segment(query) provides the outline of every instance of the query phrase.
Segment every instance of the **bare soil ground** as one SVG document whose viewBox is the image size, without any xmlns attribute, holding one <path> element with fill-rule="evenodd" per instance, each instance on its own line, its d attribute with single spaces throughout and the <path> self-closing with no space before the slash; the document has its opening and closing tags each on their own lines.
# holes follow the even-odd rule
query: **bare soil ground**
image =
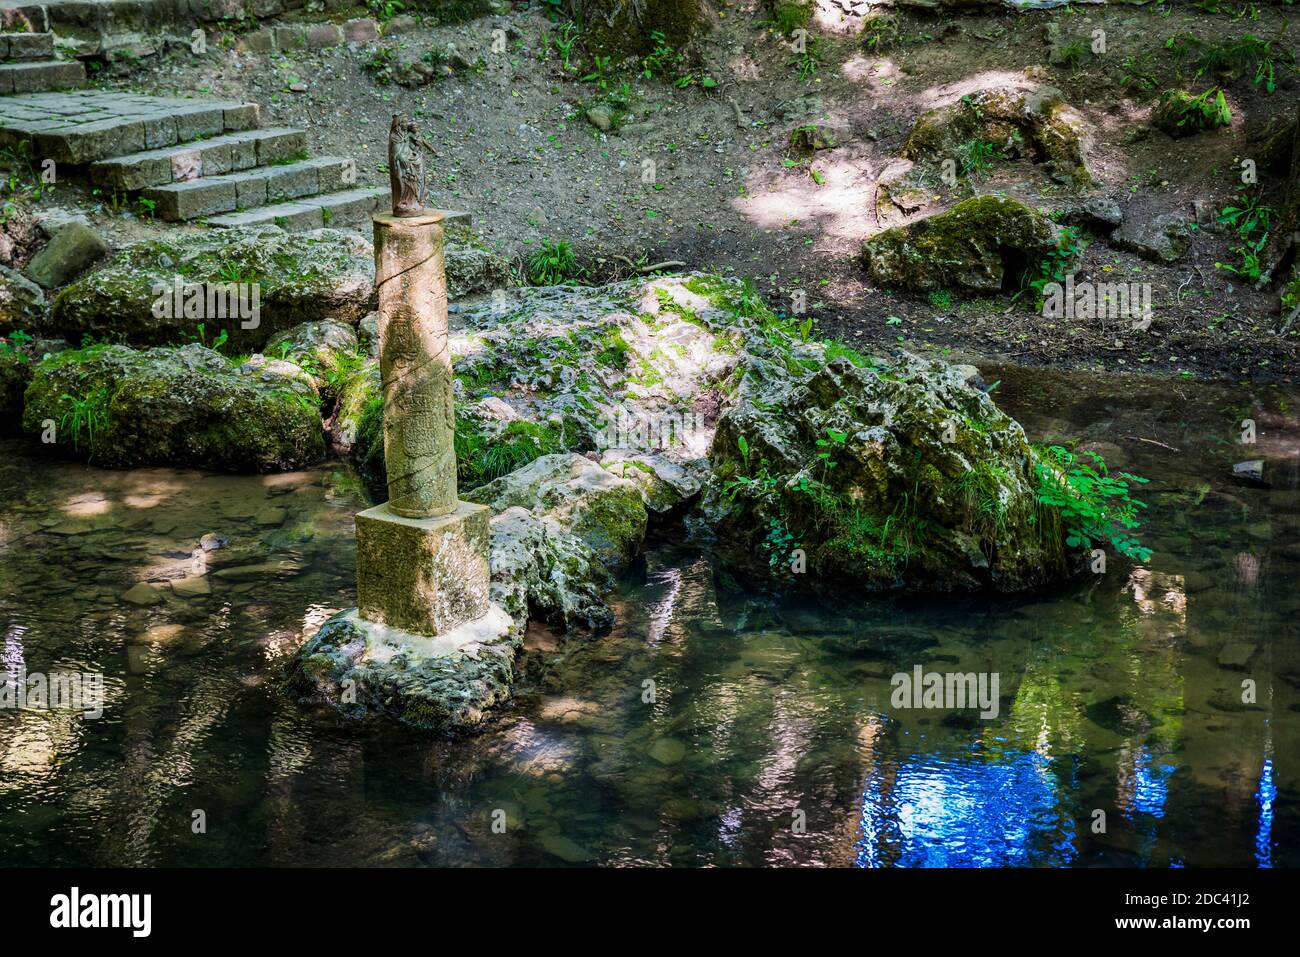
<svg viewBox="0 0 1300 957">
<path fill-rule="evenodd" d="M 1095 129 L 1096 192 L 1116 198 L 1129 218 L 1144 219 L 1206 199 L 1219 210 L 1241 193 L 1239 162 L 1253 155 L 1260 130 L 1295 117 L 1297 77 L 1279 61 L 1271 95 L 1249 75 L 1196 79 L 1165 45 L 1180 33 L 1220 42 L 1252 33 L 1294 52 L 1298 27 L 1285 25 L 1286 8 L 1240 5 L 1214 14 L 1190 7 L 1089 6 L 1032 12 L 968 12 L 940 17 L 899 11 L 900 39 L 879 52 L 868 51 L 854 34 L 859 21 L 824 2 L 810 28 L 820 57 L 815 74 L 799 76 L 788 41 L 764 24 L 756 0 L 719 4 L 681 71 L 697 79 L 686 88 L 615 65 L 605 85 L 580 79 L 594 68 L 575 45 L 569 70 L 554 42 L 561 30 L 534 5 L 459 25 L 422 28 L 371 44 L 261 56 L 215 45 L 203 58 L 182 50 L 100 72 L 97 85 L 155 93 L 242 97 L 263 104 L 265 123 L 305 126 L 315 152 L 356 156 L 363 180 L 383 183 L 388 118 L 405 111 L 427 126 L 439 157 L 431 166 L 431 202 L 470 211 L 488 243 L 521 261 L 545 239 L 570 239 L 591 279 L 606 279 L 626 269 L 619 256 L 640 262 L 682 260 L 689 267 L 753 276 L 778 309 L 802 288 L 820 330 L 866 351 L 897 347 L 1105 370 L 1167 370 L 1184 376 L 1295 380 L 1300 329 L 1281 337 L 1277 291 L 1256 291 L 1214 263 L 1232 260 L 1232 231 L 1203 227 L 1185 257 L 1170 266 L 1152 264 L 1095 239 L 1085 251 L 1079 277 L 1152 283 L 1155 321 L 1145 332 L 1113 320 L 1045 321 L 1027 296 L 945 300 L 874 287 L 857 257 L 862 241 L 880 228 L 871 209 L 875 178 L 897 153 L 918 114 L 973 90 L 1024 79 L 1058 86 Z M 1195 92 L 1222 79 L 1234 116 L 1230 127 L 1175 141 L 1146 125 L 1158 93 L 1184 82 Z M 473 66 L 417 89 L 378 84 L 364 66 L 383 47 L 412 58 L 451 43 Z M 974 183 L 978 192 L 1004 191 L 1052 213 L 1080 199 L 1028 163 L 1001 163 Z M 1087 45 L 1094 29 L 1106 30 L 1107 51 L 1065 67 L 1048 66 L 1048 23 Z M 835 131 L 835 146 L 806 161 L 788 154 L 788 132 L 810 121 Z M 625 84 L 630 106 L 620 128 L 603 134 L 583 114 Z M 1281 203 L 1282 176 L 1259 171 L 1264 200 Z M 509 30 L 505 53 L 491 51 L 497 28 Z M 642 182 L 646 160 L 655 163 L 654 183 Z M 117 223 L 120 232 L 158 228 Z"/>
</svg>

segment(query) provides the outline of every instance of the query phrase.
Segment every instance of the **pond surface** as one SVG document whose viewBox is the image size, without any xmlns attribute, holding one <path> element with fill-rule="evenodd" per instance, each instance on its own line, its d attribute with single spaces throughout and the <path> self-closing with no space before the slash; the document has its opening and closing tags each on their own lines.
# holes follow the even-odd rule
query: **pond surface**
<svg viewBox="0 0 1300 957">
<path fill-rule="evenodd" d="M 1300 435 L 1294 395 L 1266 390 L 985 368 L 999 401 L 1037 440 L 1078 439 L 1118 466 L 1152 477 L 1142 540 L 1156 551 L 1148 569 L 1113 558 L 1106 573 L 1052 592 L 996 601 L 961 598 L 911 602 L 857 595 L 824 603 L 728 594 L 700 555 L 664 543 L 615 596 L 620 625 L 589 642 L 530 631 L 526 677 L 515 705 L 486 733 L 454 741 L 383 729 L 357 733 L 279 696 L 276 675 L 292 647 L 353 595 L 352 515 L 363 505 L 356 479 L 340 464 L 291 475 L 230 477 L 171 470 L 108 472 L 40 457 L 19 441 L 0 443 L 0 656 L 8 673 L 103 672 L 106 710 L 97 721 L 66 711 L 0 710 L 0 865 L 522 865 L 567 864 L 921 866 L 1019 865 L 1280 866 L 1300 864 Z M 985 722 L 973 712 L 892 708 L 890 675 L 914 669 L 999 674 L 999 715 Z M 1231 478 L 1232 462 L 1263 457 L 1272 488 L 1247 487 Z M 1259 444 L 1239 445 L 1243 417 L 1256 420 Z M 201 536 L 229 538 L 227 546 L 203 553 Z M 1254 702 L 1242 702 L 1245 679 L 1255 682 Z M 206 833 L 194 834 L 195 811 L 206 817 Z"/>
</svg>

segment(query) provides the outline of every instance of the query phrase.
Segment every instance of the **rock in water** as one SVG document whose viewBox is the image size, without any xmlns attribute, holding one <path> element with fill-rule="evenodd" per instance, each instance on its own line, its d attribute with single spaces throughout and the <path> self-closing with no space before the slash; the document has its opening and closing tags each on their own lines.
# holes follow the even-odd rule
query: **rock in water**
<svg viewBox="0 0 1300 957">
<path fill-rule="evenodd" d="M 1068 563 L 1061 538 L 1037 521 L 1035 458 L 1022 429 L 954 367 L 905 354 L 887 366 L 863 367 L 841 358 L 811 368 L 756 356 L 749 360 L 733 406 L 721 418 L 711 451 L 713 475 L 701 499 L 696 527 L 715 537 L 715 547 L 730 562 L 779 579 L 826 588 L 845 583 L 873 589 L 1020 591 L 1064 576 Z"/>
<path fill-rule="evenodd" d="M 1013 199 L 985 195 L 964 201 L 946 212 L 883 231 L 867 240 L 862 254 L 873 280 L 880 285 L 920 290 L 963 289 L 987 294 L 1017 287 L 1025 272 L 1035 273 L 1041 263 L 1061 252 L 1061 229 L 1039 212 Z"/>
<path fill-rule="evenodd" d="M 569 453 L 544 456 L 503 477 L 464 494 L 466 500 L 489 505 L 498 513 L 515 506 L 522 506 L 585 542 L 608 568 L 617 571 L 625 570 L 638 552 L 646 532 L 647 514 L 641 492 L 633 482 L 616 476 L 582 455 Z"/>
<path fill-rule="evenodd" d="M 309 376 L 288 362 L 250 362 L 237 370 L 218 352 L 193 344 L 179 348 L 158 348 L 140 351 L 117 345 L 103 345 L 59 353 L 37 364 L 25 394 L 24 431 L 39 436 L 47 419 L 55 421 L 58 447 L 105 466 L 126 468 L 153 465 L 194 466 L 212 470 L 262 472 L 295 469 L 322 459 L 325 451 L 319 411 L 319 398 Z"/>
</svg>

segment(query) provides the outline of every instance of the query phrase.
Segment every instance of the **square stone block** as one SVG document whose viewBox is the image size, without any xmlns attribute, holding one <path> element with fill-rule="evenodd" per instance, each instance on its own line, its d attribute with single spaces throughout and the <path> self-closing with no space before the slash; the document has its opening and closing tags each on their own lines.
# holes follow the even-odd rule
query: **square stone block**
<svg viewBox="0 0 1300 957">
<path fill-rule="evenodd" d="M 489 605 L 489 521 L 492 511 L 485 506 L 460 501 L 457 511 L 430 519 L 413 519 L 394 515 L 385 503 L 356 515 L 356 536 L 359 614 L 364 619 L 424 635 L 439 635 L 487 613 Z"/>
</svg>

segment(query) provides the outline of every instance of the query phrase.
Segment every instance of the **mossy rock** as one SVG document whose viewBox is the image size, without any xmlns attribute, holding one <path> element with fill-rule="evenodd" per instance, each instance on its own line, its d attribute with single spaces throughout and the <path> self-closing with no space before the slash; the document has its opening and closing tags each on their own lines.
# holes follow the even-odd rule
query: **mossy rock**
<svg viewBox="0 0 1300 957">
<path fill-rule="evenodd" d="M 927 112 L 917 119 L 900 155 L 931 171 L 940 169 L 946 159 L 959 163 L 966 145 L 972 141 L 989 142 L 1004 158 L 1027 157 L 1043 163 L 1056 180 L 1080 187 L 1092 186 L 1093 178 L 1086 161 L 1093 142 L 1084 118 L 1064 100 L 1060 91 L 1047 85 L 1028 89 L 1002 88 L 979 91 L 950 104 Z"/>
<path fill-rule="evenodd" d="M 73 342 L 82 341 L 84 336 L 141 345 L 179 344 L 199 338 L 202 323 L 202 339 L 212 342 L 224 329 L 231 349 L 248 352 L 260 349 L 273 335 L 308 321 L 327 319 L 353 325 L 374 306 L 373 253 L 370 244 L 356 233 L 327 229 L 292 234 L 272 225 L 245 229 L 216 231 L 144 241 L 128 247 L 60 292 L 52 304 L 51 329 Z M 182 285 L 204 284 L 204 290 L 235 282 L 257 285 L 257 326 L 246 329 L 239 317 L 169 316 L 157 304 L 179 280 Z"/>
<path fill-rule="evenodd" d="M 967 590 L 1019 591 L 1062 578 L 1069 569 L 1060 529 L 1038 516 L 1034 454 L 1020 426 L 968 381 L 961 368 L 905 354 L 891 363 L 863 366 L 839 357 L 810 368 L 790 367 L 757 357 L 750 359 L 734 405 L 720 418 L 710 457 L 713 473 L 698 507 L 695 526 L 707 529 L 716 550 L 734 566 L 793 585 L 828 590 L 847 585 L 870 590 L 954 591 Z"/>
<path fill-rule="evenodd" d="M 539 518 L 547 519 L 587 544 L 607 568 L 618 572 L 626 569 L 639 551 L 646 533 L 647 513 L 641 492 L 633 482 L 616 476 L 584 456 L 570 453 L 543 456 L 503 477 L 464 494 L 465 500 L 490 505 L 497 514 L 513 507 L 523 507 Z"/>
<path fill-rule="evenodd" d="M 351 325 L 327 320 L 303 323 L 276 335 L 266 344 L 264 352 L 267 356 L 286 360 L 300 367 L 310 375 L 324 398 L 331 401 L 344 388 L 353 372 L 366 363 L 366 357 L 362 354 L 356 332 Z"/>
<path fill-rule="evenodd" d="M 162 347 L 139 351 L 120 345 L 101 345 L 57 354 L 38 363 L 24 395 L 23 431 L 40 435 L 47 419 L 56 423 L 56 444 L 62 450 L 102 466 L 127 468 L 155 465 L 189 466 L 218 471 L 265 472 L 297 469 L 320 460 L 325 454 L 318 395 L 309 377 L 291 363 L 269 361 L 259 357 L 236 369 L 221 354 L 196 344 L 178 348 Z"/>
<path fill-rule="evenodd" d="M 33 330 L 44 316 L 46 308 L 46 302 L 43 290 L 23 275 L 0 264 L 0 337 L 16 329 Z"/>
<path fill-rule="evenodd" d="M 884 231 L 866 241 L 862 255 L 873 280 L 879 285 L 925 291 L 944 289 L 991 293 L 1016 290 L 1026 274 L 1037 275 L 1039 265 L 1058 252 L 1061 229 L 1043 214 L 1013 199 L 994 196 L 981 196 L 966 200 L 947 211 Z"/>
</svg>

